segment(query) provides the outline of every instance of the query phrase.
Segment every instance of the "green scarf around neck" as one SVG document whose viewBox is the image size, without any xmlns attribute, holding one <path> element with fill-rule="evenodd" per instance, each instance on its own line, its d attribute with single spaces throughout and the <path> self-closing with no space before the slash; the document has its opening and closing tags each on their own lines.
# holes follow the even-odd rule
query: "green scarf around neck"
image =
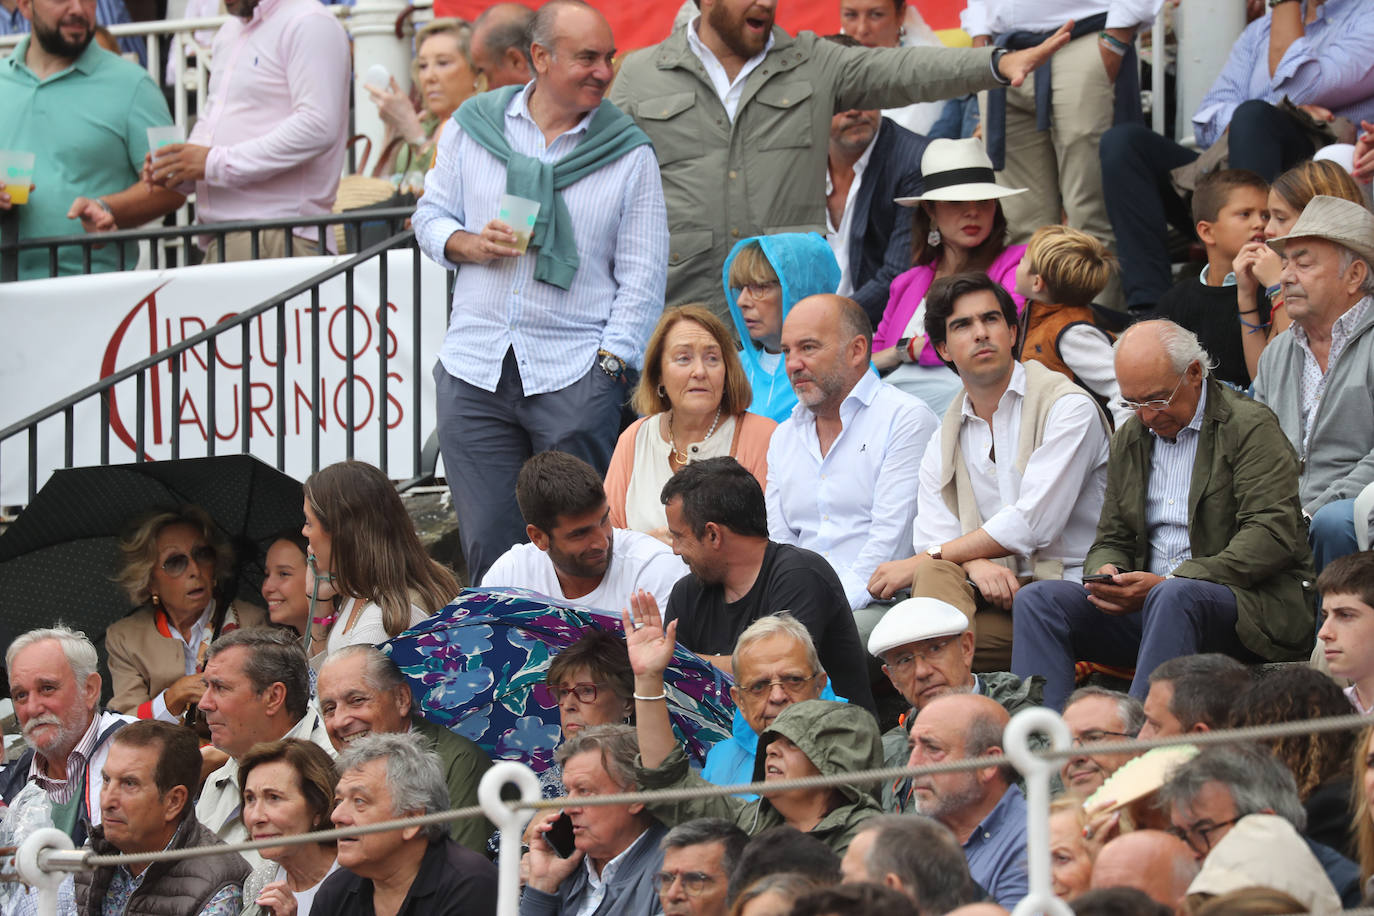
<svg viewBox="0 0 1374 916">
<path fill-rule="evenodd" d="M 559 191 L 651 140 L 631 118 L 610 102 L 603 99 L 593 116 L 582 139 L 572 151 L 552 164 L 514 151 L 505 137 L 505 115 L 512 98 L 525 87 L 516 85 L 481 93 L 467 99 L 453 115 L 456 122 L 472 139 L 507 166 L 506 193 L 539 202 L 540 206 L 530 245 L 538 249 L 534 279 L 568 290 L 580 263 L 570 214 Z"/>
</svg>

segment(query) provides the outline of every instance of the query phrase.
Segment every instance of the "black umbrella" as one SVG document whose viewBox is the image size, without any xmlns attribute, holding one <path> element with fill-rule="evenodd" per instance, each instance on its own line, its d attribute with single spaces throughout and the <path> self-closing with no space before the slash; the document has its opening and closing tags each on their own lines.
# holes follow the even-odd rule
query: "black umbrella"
<svg viewBox="0 0 1374 916">
<path fill-rule="evenodd" d="M 264 576 L 263 556 L 272 536 L 283 529 L 299 529 L 303 523 L 301 484 L 250 455 L 227 456 L 57 470 L 0 540 L 0 651 L 22 632 L 61 621 L 102 643 L 105 628 L 131 611 L 128 596 L 112 581 L 119 567 L 118 539 L 134 516 L 151 509 L 193 502 L 206 510 L 235 549 L 236 567 L 229 593 L 261 605 L 260 589 Z"/>
</svg>

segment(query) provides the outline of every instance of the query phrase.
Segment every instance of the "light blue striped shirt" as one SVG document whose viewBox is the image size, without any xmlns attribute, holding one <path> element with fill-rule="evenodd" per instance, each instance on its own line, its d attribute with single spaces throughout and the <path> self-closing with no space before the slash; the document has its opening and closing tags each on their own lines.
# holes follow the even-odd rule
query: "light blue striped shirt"
<svg viewBox="0 0 1374 916">
<path fill-rule="evenodd" d="M 1159 436 L 1152 431 L 1153 444 L 1146 498 L 1146 522 L 1150 547 L 1148 571 L 1158 576 L 1167 576 L 1181 563 L 1191 558 L 1189 519 L 1189 501 L 1191 481 L 1197 453 L 1198 439 L 1206 405 L 1207 388 L 1204 382 L 1195 413 L 1189 424 L 1172 441 Z"/>
<path fill-rule="evenodd" d="M 669 235 L 658 165 L 651 145 L 641 146 L 560 191 L 571 216 L 580 263 L 569 291 L 534 280 L 534 252 L 515 258 L 499 258 L 486 264 L 455 264 L 446 258 L 443 246 L 455 231 L 478 231 L 497 216 L 499 201 L 506 188 L 505 165 L 450 121 L 445 127 L 434 168 L 430 171 L 412 222 L 421 247 L 430 258 L 457 273 L 450 326 L 438 357 L 450 375 L 489 391 L 496 390 L 505 351 L 514 349 L 525 396 L 556 391 L 571 385 L 591 369 L 598 349 L 605 349 L 639 369 L 648 339 L 664 305 Z M 505 115 L 505 135 L 514 151 L 554 163 L 572 151 L 585 135 L 592 114 L 548 145 L 527 107 L 533 82 L 513 97 Z"/>
</svg>

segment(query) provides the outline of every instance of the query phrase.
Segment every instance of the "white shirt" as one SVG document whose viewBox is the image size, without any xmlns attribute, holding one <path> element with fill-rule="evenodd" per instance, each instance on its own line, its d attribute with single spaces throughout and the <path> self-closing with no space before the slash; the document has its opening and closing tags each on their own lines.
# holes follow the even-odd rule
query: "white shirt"
<svg viewBox="0 0 1374 916">
<path fill-rule="evenodd" d="M 733 124 L 748 75 L 761 64 L 775 43 L 771 32 L 763 50 L 745 62 L 732 82 L 729 78 L 725 69 L 714 54 L 699 38 L 698 33 L 701 18 L 698 14 L 687 24 L 686 33 L 688 47 L 701 62 L 713 88 L 723 104 L 729 118 Z"/>
<path fill-rule="evenodd" d="M 341 608 L 335 621 L 330 628 L 326 639 L 325 656 L 345 647 L 353 645 L 379 645 L 392 637 L 385 630 L 382 607 L 373 602 L 368 602 L 359 612 L 351 628 L 344 631 L 360 599 L 351 599 Z M 429 616 L 424 610 L 411 604 L 408 626 L 413 626 L 421 622 Z"/>
<path fill-rule="evenodd" d="M 635 436 L 633 464 L 626 491 L 625 506 L 626 527 L 638 532 L 650 532 L 667 526 L 666 511 L 661 499 L 662 490 L 674 473 L 669 463 L 671 446 L 663 437 L 660 430 L 660 417 L 655 415 L 640 425 Z M 721 418 L 708 439 L 685 446 L 689 463 L 716 457 L 728 457 L 734 440 L 736 421 L 734 417 Z"/>
<path fill-rule="evenodd" d="M 964 395 L 959 443 L 985 533 L 1017 556 L 1020 574 L 1031 574 L 1028 557 L 1037 550 L 1064 563 L 1064 579 L 1081 580 L 1083 559 L 1093 543 L 1105 491 L 1109 441 L 1095 405 L 1087 393 L 1063 396 L 1050 408 L 1041 445 L 1031 454 L 1023 476 L 1015 467 L 1026 386 L 1026 372 L 1019 362 L 1013 366 L 1012 377 L 994 413 L 991 427 L 977 415 Z M 957 515 L 948 508 L 940 492 L 942 436 L 933 437 L 921 462 L 918 504 L 912 543 L 915 553 L 963 535 Z M 1000 460 L 994 462 L 988 455 L 994 449 Z"/>
<path fill-rule="evenodd" d="M 878 564 L 906 555 L 916 508 L 914 498 L 922 453 L 939 430 L 936 416 L 923 402 L 883 383 L 876 375 L 868 371 L 840 404 L 842 428 L 826 455 L 822 458 L 814 415 L 800 402 L 772 436 L 768 452 L 767 509 L 770 539 L 819 552 L 834 567 L 853 609 L 865 607 L 872 601 L 866 586 Z"/>
<path fill-rule="evenodd" d="M 185 638 L 177 627 L 169 624 L 168 629 L 173 639 L 181 643 L 184 661 L 184 674 L 188 676 L 199 672 L 198 655 L 216 605 L 212 599 L 202 614 L 192 627 L 190 641 Z M 166 706 L 165 689 L 151 700 L 152 718 L 176 724 L 180 722 L 181 717 L 171 713 Z"/>
<path fill-rule="evenodd" d="M 994 35 L 1017 30 L 1044 31 L 1056 29 L 1071 19 L 1077 22 L 1105 11 L 1108 15 L 1106 28 L 1126 28 L 1153 22 L 1164 0 L 969 0 L 960 16 L 963 29 L 971 36 Z"/>
<path fill-rule="evenodd" d="M 325 880 L 339 868 L 337 861 L 332 862 L 328 871 L 316 884 L 309 888 L 301 891 L 290 892 L 294 895 L 297 908 L 296 912 L 297 916 L 310 916 L 314 898 Z M 284 867 L 279 866 L 271 883 L 279 881 L 285 881 L 287 877 Z M 244 900 L 245 905 L 253 902 L 249 900 Z"/>
<path fill-rule="evenodd" d="M 630 596 L 638 589 L 649 590 L 661 608 L 665 607 L 673 587 L 688 571 L 684 562 L 665 544 L 652 536 L 634 530 L 614 529 L 612 537 L 611 561 L 599 585 L 592 592 L 575 599 L 566 599 L 549 554 L 530 543 L 515 545 L 495 561 L 483 577 L 481 584 L 483 588 L 509 586 L 529 589 L 554 598 L 614 613 L 629 606 Z"/>
<path fill-rule="evenodd" d="M 1204 382 L 1194 416 L 1187 427 L 1181 429 L 1174 440 L 1165 439 L 1150 431 L 1153 440 L 1146 497 L 1146 524 L 1150 550 L 1147 570 L 1156 575 L 1167 576 L 1181 563 L 1191 558 L 1191 537 L 1189 527 L 1189 504 L 1192 476 L 1196 459 L 1199 434 L 1205 409 L 1207 390 Z"/>
<path fill-rule="evenodd" d="M 1116 378 L 1112 345 L 1104 333 L 1091 325 L 1075 324 L 1065 329 L 1059 340 L 1059 356 L 1081 383 L 1106 400 L 1118 430 L 1134 413 L 1119 405 L 1120 389 Z"/>
<path fill-rule="evenodd" d="M 868 166 L 877 136 L 877 131 L 853 167 L 854 176 L 846 197 L 839 226 L 832 224 L 828 205 L 826 219 L 827 225 L 826 238 L 841 268 L 841 279 L 836 292 L 842 296 L 850 296 L 854 289 L 850 267 L 849 244 L 853 228 L 854 202 L 860 189 L 864 172 Z M 834 189 L 829 168 L 826 170 L 826 193 L 827 199 Z"/>
</svg>

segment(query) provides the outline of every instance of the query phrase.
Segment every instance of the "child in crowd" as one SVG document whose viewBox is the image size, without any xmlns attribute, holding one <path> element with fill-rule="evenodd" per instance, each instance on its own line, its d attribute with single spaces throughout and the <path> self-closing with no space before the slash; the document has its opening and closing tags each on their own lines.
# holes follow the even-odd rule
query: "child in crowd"
<svg viewBox="0 0 1374 916">
<path fill-rule="evenodd" d="M 1119 398 L 1111 336 L 1096 324 L 1092 301 L 1107 285 L 1116 259 L 1095 237 L 1062 225 L 1047 225 L 1034 232 L 1016 272 L 1016 292 L 1026 300 L 1019 336 L 1022 361 L 1034 360 L 1067 376 L 1093 394 L 1119 425 L 1132 415 L 1117 404 Z"/>
<path fill-rule="evenodd" d="M 1338 558 L 1324 568 L 1317 580 L 1325 620 L 1318 634 L 1319 645 L 1332 676 L 1351 680 L 1351 685 L 1344 690 L 1357 711 L 1367 714 L 1374 711 L 1374 552 L 1365 551 Z"/>
<path fill-rule="evenodd" d="M 1245 358 L 1242 334 L 1264 334 L 1270 323 L 1270 305 L 1264 290 L 1258 290 L 1250 309 L 1237 310 L 1233 261 L 1247 242 L 1263 242 L 1268 217 L 1268 183 L 1257 174 L 1245 170 L 1232 169 L 1215 171 L 1201 178 L 1192 197 L 1192 213 L 1198 235 L 1207 252 L 1207 264 L 1197 278 L 1186 276 L 1162 297 L 1157 307 L 1158 317 L 1171 319 L 1196 334 L 1207 352 L 1218 362 L 1213 374 L 1219 379 L 1245 390 L 1252 382 Z"/>
</svg>

